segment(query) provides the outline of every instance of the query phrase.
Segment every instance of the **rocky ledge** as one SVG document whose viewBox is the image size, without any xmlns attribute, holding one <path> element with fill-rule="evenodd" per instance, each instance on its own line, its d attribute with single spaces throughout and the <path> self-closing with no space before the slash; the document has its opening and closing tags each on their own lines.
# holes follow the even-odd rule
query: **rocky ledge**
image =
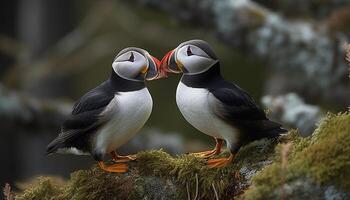
<svg viewBox="0 0 350 200">
<path fill-rule="evenodd" d="M 350 199 L 350 112 L 335 114 L 329 114 L 310 137 L 304 138 L 298 136 L 298 131 L 294 130 L 278 139 L 257 141 L 243 147 L 232 164 L 222 169 L 209 169 L 206 165 L 205 160 L 189 155 L 172 156 L 161 150 L 154 150 L 137 153 L 138 158 L 137 162 L 130 164 L 130 171 L 124 174 L 106 173 L 95 166 L 88 170 L 80 170 L 73 173 L 68 181 L 53 177 L 39 177 L 31 183 L 26 184 L 22 191 L 11 195 L 20 200 L 27 199 L 138 199 L 255 199 Z M 227 156 L 226 152 L 219 156 Z"/>
</svg>

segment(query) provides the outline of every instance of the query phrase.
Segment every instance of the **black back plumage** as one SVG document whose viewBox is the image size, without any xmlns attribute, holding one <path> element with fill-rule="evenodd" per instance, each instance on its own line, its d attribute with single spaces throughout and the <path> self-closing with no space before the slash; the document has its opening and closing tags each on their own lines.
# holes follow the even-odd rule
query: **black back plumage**
<svg viewBox="0 0 350 200">
<path fill-rule="evenodd" d="M 96 131 L 102 125 L 109 120 L 107 116 L 102 116 L 101 114 L 110 102 L 118 92 L 131 91 L 138 90 L 144 88 L 145 86 L 144 82 L 137 82 L 124 79 L 113 72 L 112 73 L 111 77 L 107 80 L 81 97 L 75 104 L 71 113 L 64 122 L 61 128 L 61 132 L 47 147 L 47 154 L 53 153 L 61 148 L 71 147 L 75 147 L 80 150 L 85 151 L 90 151 L 91 146 L 90 141 L 90 135 Z"/>
<path fill-rule="evenodd" d="M 100 119 L 99 115 L 112 99 L 113 99 L 114 95 L 110 85 L 110 81 L 105 81 L 100 85 L 87 93 L 78 100 L 74 106 L 71 114 L 67 118 L 64 122 L 61 128 L 61 132 L 56 139 L 51 142 L 47 147 L 47 154 L 53 153 L 60 148 L 71 147 L 75 147 L 84 151 L 88 151 L 87 141 L 88 137 L 81 137 L 93 132 L 99 127 L 99 126 L 103 124 L 103 120 Z M 77 140 L 78 137 L 81 140 Z"/>
<path fill-rule="evenodd" d="M 184 75 L 181 80 L 186 86 L 197 88 L 206 88 L 212 94 L 213 94 L 218 101 L 214 108 L 214 112 L 217 116 L 241 131 L 243 139 L 250 141 L 253 140 L 267 137 L 268 138 L 276 137 L 287 130 L 282 128 L 280 124 L 272 121 L 267 118 L 265 113 L 256 103 L 250 95 L 238 86 L 223 79 L 220 73 L 220 65 L 217 61 L 209 70 L 200 74 L 192 75 Z"/>
</svg>

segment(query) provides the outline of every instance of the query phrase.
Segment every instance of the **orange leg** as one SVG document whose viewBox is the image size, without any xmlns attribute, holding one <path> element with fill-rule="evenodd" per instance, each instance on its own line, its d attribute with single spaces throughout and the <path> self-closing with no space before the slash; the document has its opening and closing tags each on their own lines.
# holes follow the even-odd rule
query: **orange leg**
<svg viewBox="0 0 350 200">
<path fill-rule="evenodd" d="M 128 166 L 127 165 L 122 163 L 118 163 L 108 166 L 107 167 L 103 161 L 99 161 L 98 163 L 100 168 L 105 171 L 108 172 L 122 173 L 127 172 L 128 168 Z"/>
<path fill-rule="evenodd" d="M 202 152 L 192 153 L 192 155 L 203 158 L 208 158 L 212 156 L 220 154 L 223 141 L 222 139 L 215 138 L 216 142 L 216 145 L 214 149 L 212 150 Z"/>
<path fill-rule="evenodd" d="M 112 157 L 114 162 L 120 163 L 134 161 L 136 160 L 136 155 L 133 155 L 121 156 L 116 153 L 116 151 L 114 151 L 110 152 L 110 153 Z"/>
<path fill-rule="evenodd" d="M 224 167 L 231 163 L 235 157 L 235 155 L 231 154 L 230 155 L 228 158 L 223 158 L 211 159 L 207 161 L 207 164 L 209 168 L 217 168 Z"/>
</svg>

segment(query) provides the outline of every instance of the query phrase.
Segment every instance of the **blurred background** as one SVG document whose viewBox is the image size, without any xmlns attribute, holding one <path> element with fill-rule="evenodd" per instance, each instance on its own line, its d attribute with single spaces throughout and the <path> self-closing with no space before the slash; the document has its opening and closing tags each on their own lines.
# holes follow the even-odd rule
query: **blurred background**
<svg viewBox="0 0 350 200">
<path fill-rule="evenodd" d="M 204 0 L 172 0 L 168 1 L 154 0 L 106 0 L 96 1 L 74 0 L 14 0 L 0 2 L 0 151 L 0 184 L 20 182 L 39 175 L 55 175 L 67 178 L 73 170 L 89 168 L 94 162 L 92 158 L 67 155 L 45 156 L 46 145 L 59 133 L 61 123 L 70 111 L 73 104 L 79 97 L 108 78 L 111 71 L 111 64 L 116 54 L 125 47 L 134 46 L 146 49 L 154 56 L 159 58 L 182 42 L 191 39 L 202 39 L 209 42 L 220 59 L 223 76 L 246 90 L 264 107 L 271 117 L 290 128 L 298 128 L 302 136 L 308 136 L 327 111 L 334 112 L 345 111 L 350 104 L 348 67 L 345 61 L 345 53 L 350 35 L 350 0 L 222 0 L 218 1 Z M 173 154 L 204 150 L 215 144 L 210 138 L 198 132 L 184 120 L 177 108 L 175 100 L 175 92 L 180 75 L 171 75 L 168 79 L 154 81 L 147 83 L 153 98 L 154 106 L 151 117 L 139 135 L 121 149 L 121 153 L 135 153 L 142 150 L 163 148 Z"/>
</svg>

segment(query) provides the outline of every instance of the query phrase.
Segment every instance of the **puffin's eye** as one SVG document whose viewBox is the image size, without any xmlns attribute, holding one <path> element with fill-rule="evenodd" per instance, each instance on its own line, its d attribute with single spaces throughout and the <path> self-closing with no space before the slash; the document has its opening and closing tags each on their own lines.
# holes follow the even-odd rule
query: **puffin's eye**
<svg viewBox="0 0 350 200">
<path fill-rule="evenodd" d="M 134 55 L 132 51 L 130 57 L 128 61 L 133 62 L 134 62 Z"/>
<path fill-rule="evenodd" d="M 190 46 L 188 46 L 187 51 L 187 56 L 189 56 L 193 55 L 192 50 L 191 52 Z"/>
</svg>

